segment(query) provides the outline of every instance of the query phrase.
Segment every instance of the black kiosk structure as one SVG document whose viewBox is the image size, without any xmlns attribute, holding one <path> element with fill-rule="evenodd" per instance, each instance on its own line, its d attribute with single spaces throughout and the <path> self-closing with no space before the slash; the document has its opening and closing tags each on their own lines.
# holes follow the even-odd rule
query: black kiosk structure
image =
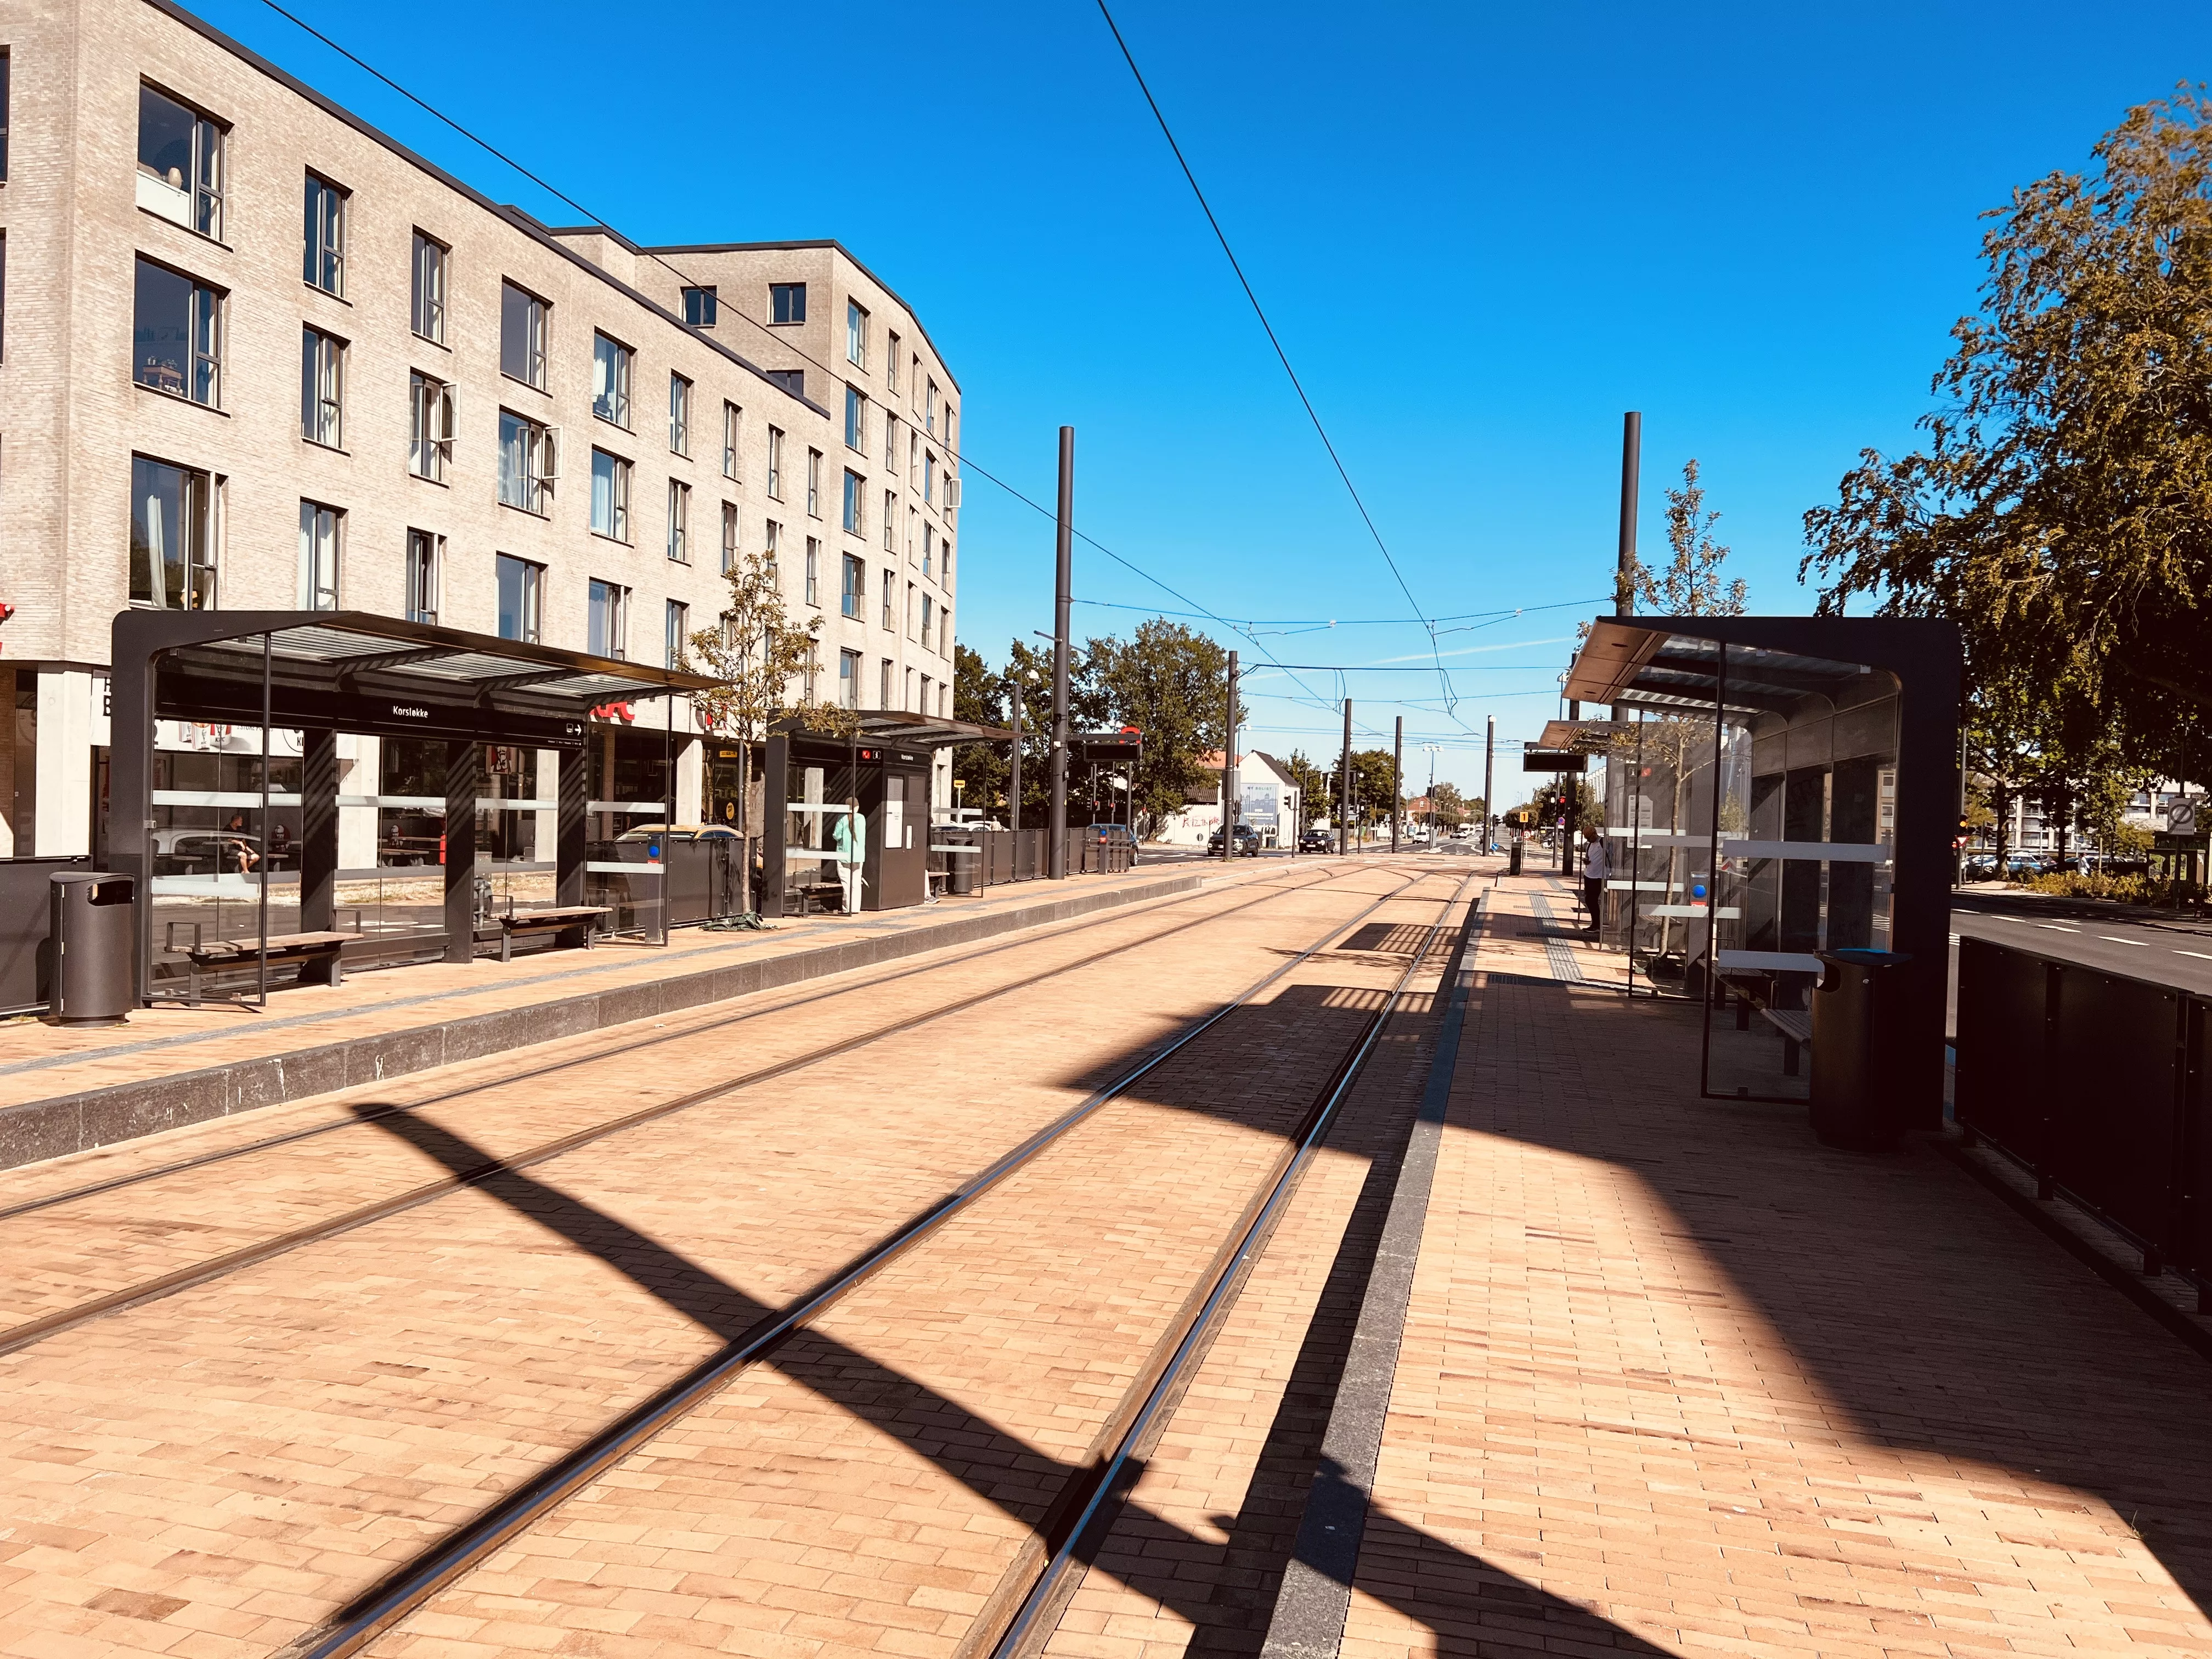
<svg viewBox="0 0 2212 1659">
<path fill-rule="evenodd" d="M 138 881 L 137 994 L 142 1001 L 184 994 L 189 957 L 214 955 L 209 940 L 155 941 L 154 896 L 187 844 L 211 843 L 215 881 L 258 891 L 258 934 L 224 941 L 231 981 L 251 970 L 258 995 L 269 988 L 269 886 L 284 863 L 297 861 L 299 939 L 336 935 L 341 879 L 393 876 L 392 869 L 340 869 L 339 734 L 410 740 L 441 763 L 431 770 L 441 788 L 400 799 L 418 833 L 408 837 L 422 881 L 442 882 L 439 922 L 416 933 L 411 958 L 465 963 L 544 910 L 592 913 L 577 933 L 629 928 L 666 939 L 665 887 L 659 830 L 673 823 L 677 750 L 697 737 L 674 726 L 675 699 L 715 684 L 703 676 L 356 611 L 128 611 L 112 623 L 112 722 L 106 863 Z M 486 939 L 482 817 L 551 811 L 557 826 L 550 870 L 552 905 L 514 912 Z M 591 800 L 586 755 L 595 710 L 630 699 L 665 701 L 652 799 Z M 155 733 L 161 720 L 241 726 L 258 734 L 258 775 L 228 792 L 163 788 Z M 504 791 L 489 774 L 501 750 L 557 751 L 557 799 Z M 229 818 L 195 841 L 164 822 L 178 804 Z M 276 734 L 298 733 L 297 785 L 272 787 Z M 326 957 L 331 971 L 343 953 L 336 946 L 302 954 Z"/>
<path fill-rule="evenodd" d="M 1609 862 L 1599 922 L 1603 942 L 1626 953 L 1631 990 L 1693 998 L 1705 1005 L 1701 1091 L 1715 1097 L 1807 1099 L 1809 992 L 1837 951 L 1901 955 L 1883 1039 L 1899 1129 L 1938 1127 L 1942 1113 L 1952 838 L 1957 810 L 1961 645 L 1954 623 L 1916 617 L 1595 617 L 1565 683 L 1567 698 L 1610 708 L 1611 720 L 1552 721 L 1542 746 L 1603 757 L 1602 827 Z"/>
</svg>

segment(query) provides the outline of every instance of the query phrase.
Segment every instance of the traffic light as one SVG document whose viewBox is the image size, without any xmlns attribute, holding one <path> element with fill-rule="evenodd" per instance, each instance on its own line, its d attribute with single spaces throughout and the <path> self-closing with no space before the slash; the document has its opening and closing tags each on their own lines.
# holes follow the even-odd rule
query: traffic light
<svg viewBox="0 0 2212 1659">
<path fill-rule="evenodd" d="M 1958 818 L 1954 843 L 1954 850 L 1964 849 L 1969 843 L 1972 834 L 1968 818 L 1962 813 Z"/>
</svg>

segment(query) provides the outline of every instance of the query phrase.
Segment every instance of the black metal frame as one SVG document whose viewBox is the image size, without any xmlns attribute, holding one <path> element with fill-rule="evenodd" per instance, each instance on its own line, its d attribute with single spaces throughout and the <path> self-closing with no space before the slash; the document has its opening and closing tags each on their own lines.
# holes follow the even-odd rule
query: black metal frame
<svg viewBox="0 0 2212 1659">
<path fill-rule="evenodd" d="M 1909 1093 L 1900 1115 L 1909 1128 L 1934 1129 L 1942 1121 L 1953 819 L 1955 812 L 1962 652 L 1957 626 L 1940 619 L 1894 617 L 1601 617 L 1595 618 L 1565 683 L 1565 696 L 1585 702 L 1692 714 L 1729 708 L 1778 710 L 1816 687 L 1790 684 L 1787 672 L 1731 674 L 1725 665 L 1729 645 L 1883 670 L 1899 683 L 1892 948 L 1912 957 L 1904 967 L 1907 1027 L 1899 1036 Z M 1709 641 L 1717 647 L 1712 666 L 1656 661 L 1669 637 Z"/>
</svg>

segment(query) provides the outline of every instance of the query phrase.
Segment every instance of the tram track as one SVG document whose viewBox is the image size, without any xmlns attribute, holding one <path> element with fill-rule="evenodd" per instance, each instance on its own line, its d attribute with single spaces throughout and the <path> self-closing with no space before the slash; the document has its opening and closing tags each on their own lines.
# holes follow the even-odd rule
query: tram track
<svg viewBox="0 0 2212 1659">
<path fill-rule="evenodd" d="M 0 1356 L 11 1354 L 109 1315 L 147 1304 L 380 1222 L 508 1173 L 538 1165 L 621 1133 L 827 1061 L 1268 902 L 1367 872 L 1333 872 L 1315 881 L 1290 885 L 933 1006 L 597 1123 L 589 1124 L 519 1152 L 494 1158 L 246 1245 L 0 1328 Z M 426 1107 L 599 1064 L 627 1065 L 646 1047 L 827 999 L 861 993 L 915 970 L 821 993 L 636 1043 L 573 1057 L 520 1074 L 482 1082 L 404 1106 L 366 1110 L 314 1128 L 268 1139 L 263 1151 L 295 1142 L 304 1137 L 422 1111 Z M 189 1172 L 235 1156 L 247 1149 L 227 1149 L 145 1173 L 145 1177 Z M 1422 878 L 1414 874 L 1358 913 L 1362 919 Z M 1343 929 L 1334 926 L 1328 936 L 1295 959 L 1304 962 Z M 975 961 L 1012 947 L 1010 942 L 961 959 Z M 1049 934 L 1018 943 L 1033 945 L 1057 937 Z M 102 1183 L 98 1191 L 115 1191 L 115 1183 Z"/>
<path fill-rule="evenodd" d="M 278 1659 L 338 1659 L 357 1652 L 720 1393 L 733 1380 L 1023 1170 L 1170 1059 L 1355 929 L 1384 904 L 1405 901 L 1425 877 L 1416 874 L 1379 896 L 1222 1004 L 1150 1048 L 1107 1082 L 848 1262 L 763 1317 L 495 1503 L 488 1510 L 356 1596 L 333 1618 L 280 1650 Z M 1091 1454 L 988 1604 L 961 1654 L 1011 1658 L 1039 1630 L 1042 1617 L 1065 1586 L 1076 1547 L 1111 1502 L 1136 1447 L 1161 1425 L 1303 1172 L 1334 1123 L 1407 991 L 1473 881 L 1462 878 L 1387 994 L 1344 1048 L 1279 1154 L 1095 1439 Z"/>
<path fill-rule="evenodd" d="M 1145 905 L 1100 913 L 1044 933 L 1001 941 L 956 955 L 917 963 L 860 981 L 812 991 L 762 1006 L 719 1013 L 650 1037 L 622 1041 L 600 1050 L 438 1093 L 420 1100 L 392 1104 L 18 1201 L 0 1206 L 0 1222 L 300 1142 L 517 1084 L 569 1073 L 580 1066 L 693 1039 L 704 1031 L 717 1030 L 984 959 L 1197 901 L 1218 895 L 1218 890 L 1202 889 Z M 1365 872 L 1337 868 L 1304 882 L 1264 881 L 1268 892 L 1250 904 L 1321 888 Z M 96 1150 L 112 1154 L 130 1142 Z M 1247 903 L 1217 914 L 1224 916 L 1249 907 Z M 1176 928 L 1148 938 L 1165 937 Z"/>
</svg>

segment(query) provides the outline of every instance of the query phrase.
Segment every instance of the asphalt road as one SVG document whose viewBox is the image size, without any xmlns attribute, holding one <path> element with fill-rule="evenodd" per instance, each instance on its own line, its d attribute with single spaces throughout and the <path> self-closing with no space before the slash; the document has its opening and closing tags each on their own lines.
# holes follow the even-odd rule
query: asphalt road
<svg viewBox="0 0 2212 1659">
<path fill-rule="evenodd" d="M 2113 907 L 2012 892 L 1957 890 L 1952 901 L 1949 1023 L 1955 1030 L 1958 942 L 1961 937 L 1983 939 L 2069 962 L 2212 996 L 2212 923 L 2177 915 L 2154 919 L 2114 914 Z"/>
</svg>

